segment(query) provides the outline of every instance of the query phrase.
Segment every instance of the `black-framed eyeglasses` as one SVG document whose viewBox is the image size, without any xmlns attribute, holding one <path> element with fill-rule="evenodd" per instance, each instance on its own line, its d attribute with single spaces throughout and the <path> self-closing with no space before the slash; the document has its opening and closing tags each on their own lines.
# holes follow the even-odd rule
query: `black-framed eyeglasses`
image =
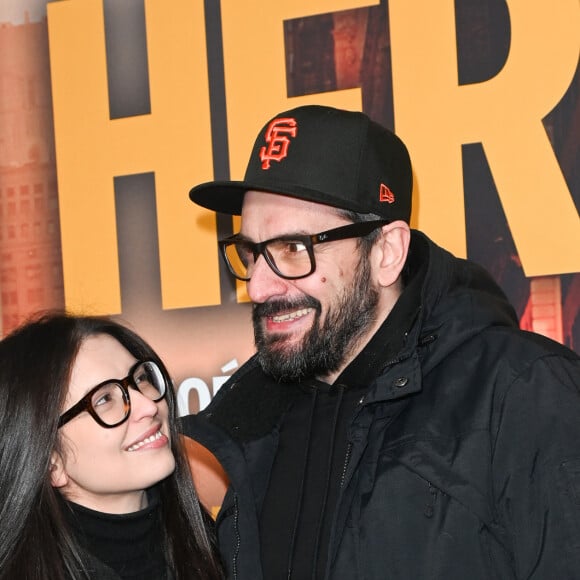
<svg viewBox="0 0 580 580">
<path fill-rule="evenodd" d="M 310 235 L 295 234 L 282 236 L 257 243 L 240 238 L 238 234 L 219 241 L 218 243 L 221 254 L 233 276 L 242 281 L 247 281 L 251 279 L 253 269 L 260 255 L 264 257 L 270 268 L 281 278 L 292 280 L 307 277 L 315 271 L 316 265 L 313 246 L 318 244 L 365 236 L 390 222 L 386 220 L 375 220 L 366 222 L 358 222 Z"/>
<path fill-rule="evenodd" d="M 86 395 L 68 410 L 60 416 L 58 426 L 59 428 L 81 413 L 87 411 L 99 425 L 105 428 L 110 428 L 118 426 L 128 419 L 131 411 L 131 403 L 128 389 L 132 388 L 154 402 L 158 402 L 165 397 L 167 389 L 167 380 L 159 366 L 154 361 L 138 361 L 130 370 L 128 376 L 122 379 L 109 379 L 92 388 Z"/>
</svg>

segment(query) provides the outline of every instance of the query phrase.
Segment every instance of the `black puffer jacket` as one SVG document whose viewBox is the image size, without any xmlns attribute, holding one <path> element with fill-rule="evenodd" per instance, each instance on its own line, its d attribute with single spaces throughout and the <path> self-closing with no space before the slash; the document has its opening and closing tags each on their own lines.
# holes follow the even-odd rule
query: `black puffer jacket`
<svg viewBox="0 0 580 580">
<path fill-rule="evenodd" d="M 540 336 L 520 331 L 512 309 L 490 277 L 478 266 L 451 256 L 418 232 L 413 232 L 412 253 L 428 263 L 421 294 L 421 306 L 398 357 L 385 361 L 384 369 L 355 413 L 349 431 L 349 457 L 331 537 L 328 578 L 334 580 L 505 580 L 509 579 L 552 580 L 580 579 L 580 359 L 575 353 Z M 225 384 L 205 412 L 183 419 L 185 433 L 199 440 L 219 458 L 232 480 L 218 518 L 219 541 L 231 579 L 261 580 L 258 529 L 258 517 L 277 444 L 278 427 L 288 404 L 288 391 L 266 378 L 253 358 Z"/>
</svg>

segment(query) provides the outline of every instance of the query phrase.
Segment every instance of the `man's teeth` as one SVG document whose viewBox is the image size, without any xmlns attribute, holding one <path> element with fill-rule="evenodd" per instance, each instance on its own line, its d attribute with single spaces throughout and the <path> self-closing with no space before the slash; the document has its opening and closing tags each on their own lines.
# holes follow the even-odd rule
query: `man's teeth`
<svg viewBox="0 0 580 580">
<path fill-rule="evenodd" d="M 128 448 L 128 451 L 134 451 L 140 448 L 145 445 L 145 444 L 150 443 L 162 437 L 163 436 L 160 430 L 153 435 L 133 445 Z"/>
<path fill-rule="evenodd" d="M 303 308 L 305 309 L 298 310 L 291 313 L 274 316 L 272 317 L 272 321 L 278 323 L 296 319 L 306 315 L 312 311 L 312 308 Z"/>
</svg>

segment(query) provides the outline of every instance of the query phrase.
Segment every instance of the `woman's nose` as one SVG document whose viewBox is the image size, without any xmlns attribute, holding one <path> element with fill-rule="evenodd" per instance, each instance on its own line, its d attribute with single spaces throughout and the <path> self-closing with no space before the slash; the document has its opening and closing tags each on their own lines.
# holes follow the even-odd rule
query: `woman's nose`
<svg viewBox="0 0 580 580">
<path fill-rule="evenodd" d="M 130 389 L 129 393 L 131 404 L 131 415 L 136 421 L 143 417 L 153 417 L 159 412 L 158 403 L 153 401 L 141 393 L 141 392 L 134 389 Z"/>
</svg>

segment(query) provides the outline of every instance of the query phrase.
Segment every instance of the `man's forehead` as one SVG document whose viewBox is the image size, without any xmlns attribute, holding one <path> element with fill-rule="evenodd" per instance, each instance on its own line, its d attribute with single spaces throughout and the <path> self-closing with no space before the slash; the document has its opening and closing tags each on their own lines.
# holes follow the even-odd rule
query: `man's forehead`
<svg viewBox="0 0 580 580">
<path fill-rule="evenodd" d="M 241 232 L 244 236 L 257 241 L 290 234 L 310 234 L 341 224 L 343 219 L 337 220 L 338 210 L 329 206 L 292 197 L 268 192 L 248 191 L 245 196 L 241 221 Z"/>
<path fill-rule="evenodd" d="M 290 209 L 307 213 L 313 213 L 321 216 L 328 215 L 332 215 L 337 213 L 337 209 L 327 205 L 282 194 L 271 192 L 250 190 L 245 193 L 242 208 L 242 218 L 251 211 L 267 210 L 278 211 L 286 209 Z"/>
</svg>

